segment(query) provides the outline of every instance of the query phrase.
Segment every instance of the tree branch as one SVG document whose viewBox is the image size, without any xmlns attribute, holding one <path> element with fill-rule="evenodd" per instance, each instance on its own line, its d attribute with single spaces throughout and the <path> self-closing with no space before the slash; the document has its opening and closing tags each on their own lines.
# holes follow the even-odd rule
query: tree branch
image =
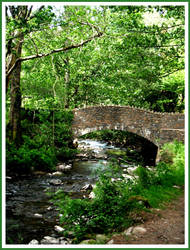
<svg viewBox="0 0 190 250">
<path fill-rule="evenodd" d="M 11 68 L 7 71 L 6 76 L 6 77 L 10 76 L 10 75 L 13 71 L 19 62 L 27 61 L 30 60 L 38 58 L 44 57 L 57 53 L 67 51 L 71 49 L 78 48 L 83 46 L 95 38 L 97 38 L 103 35 L 102 31 L 97 34 L 95 34 L 95 35 L 80 43 L 71 45 L 67 47 L 63 47 L 61 48 L 55 49 L 47 53 L 33 55 L 25 57 L 21 57 L 17 59 Z"/>
<path fill-rule="evenodd" d="M 93 29 L 95 29 L 98 34 L 101 33 L 101 32 L 97 26 L 88 22 L 79 21 L 77 22 L 83 25 L 87 25 Z"/>
<path fill-rule="evenodd" d="M 29 14 L 29 20 L 34 19 L 32 18 L 36 17 L 35 12 L 34 14 L 30 16 Z M 40 12 L 45 6 L 46 5 L 42 5 L 37 11 L 38 12 Z M 30 14 L 31 14 L 31 13 L 30 12 Z"/>
<path fill-rule="evenodd" d="M 185 68 L 181 68 L 177 69 L 164 75 L 160 75 L 160 78 L 163 78 L 168 76 L 174 73 L 184 69 Z"/>
<path fill-rule="evenodd" d="M 37 54 L 38 54 L 38 48 L 33 38 L 29 35 L 30 38 L 33 43 Z"/>
<path fill-rule="evenodd" d="M 30 16 L 33 8 L 33 7 L 32 5 L 28 11 L 26 18 L 27 21 Z"/>
</svg>

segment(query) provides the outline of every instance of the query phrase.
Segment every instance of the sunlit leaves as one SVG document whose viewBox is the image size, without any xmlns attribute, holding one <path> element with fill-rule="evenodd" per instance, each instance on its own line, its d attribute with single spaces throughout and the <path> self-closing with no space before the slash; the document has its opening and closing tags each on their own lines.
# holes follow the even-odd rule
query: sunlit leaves
<svg viewBox="0 0 190 250">
<path fill-rule="evenodd" d="M 163 7 L 127 6 L 103 6 L 99 7 L 91 6 L 64 6 L 55 17 L 47 14 L 47 19 L 52 17 L 52 23 L 48 29 L 41 29 L 26 36 L 23 55 L 28 55 L 32 53 L 41 53 L 50 51 L 61 46 L 66 46 L 83 41 L 96 32 L 103 31 L 104 35 L 100 38 L 94 40 L 80 48 L 64 53 L 53 55 L 53 59 L 49 58 L 39 61 L 37 65 L 33 62 L 27 62 L 23 64 L 23 69 L 25 73 L 23 79 L 24 93 L 30 92 L 30 94 L 35 93 L 40 98 L 55 94 L 59 101 L 60 106 L 66 91 L 69 96 L 69 106 L 74 107 L 103 103 L 105 104 L 134 105 L 149 108 L 154 108 L 147 98 L 149 92 L 161 88 L 162 78 L 167 76 L 184 68 L 184 43 L 183 6 L 176 6 L 169 8 Z M 160 22 L 155 22 L 145 23 L 144 18 L 145 12 L 151 16 L 150 12 L 156 13 Z M 175 86 L 181 89 L 184 84 L 175 74 Z M 69 73 L 70 82 L 66 89 L 64 77 L 67 69 Z M 177 88 L 169 88 L 165 86 L 162 90 L 173 91 L 181 95 Z M 31 90 L 27 89 L 25 83 L 30 81 Z M 27 65 L 31 65 L 32 71 L 28 72 Z M 69 62 L 66 67 L 65 60 L 68 56 Z M 174 14 L 179 10 L 179 15 Z M 174 83 L 169 82 L 167 86 Z"/>
</svg>

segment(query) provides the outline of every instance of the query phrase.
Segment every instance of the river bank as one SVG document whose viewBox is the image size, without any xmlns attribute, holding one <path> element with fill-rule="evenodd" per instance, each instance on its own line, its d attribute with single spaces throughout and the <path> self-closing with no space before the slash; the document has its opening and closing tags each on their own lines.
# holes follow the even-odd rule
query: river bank
<svg viewBox="0 0 190 250">
<path fill-rule="evenodd" d="M 125 149 L 117 148 L 111 146 L 104 142 L 80 141 L 80 147 L 86 150 L 90 155 L 90 160 L 84 156 L 85 152 L 78 156 L 73 163 L 69 165 L 59 164 L 56 170 L 64 170 L 50 173 L 36 172 L 34 175 L 20 178 L 7 177 L 7 200 L 6 204 L 7 208 L 7 230 L 6 234 L 7 238 L 7 244 L 76 244 L 80 243 L 84 237 L 87 241 L 89 236 L 85 235 L 76 240 L 75 229 L 66 232 L 66 237 L 62 234 L 66 229 L 60 222 L 60 218 L 65 208 L 58 209 L 60 197 L 63 202 L 66 194 L 71 198 L 67 213 L 72 210 L 72 200 L 78 199 L 77 204 L 82 206 L 87 205 L 88 199 L 92 199 L 88 206 L 96 203 L 103 206 L 101 212 L 103 217 L 105 212 L 104 206 L 107 206 L 116 212 L 118 206 L 109 207 L 114 202 L 123 206 L 124 210 L 130 210 L 134 212 L 127 215 L 130 222 L 127 227 L 122 227 L 120 231 L 122 232 L 133 226 L 140 224 L 141 221 L 136 220 L 135 214 L 139 214 L 139 207 L 143 212 L 145 208 L 150 208 L 157 207 L 159 200 L 166 201 L 170 198 L 180 194 L 181 190 L 180 186 L 176 186 L 168 183 L 172 178 L 176 179 L 175 175 L 172 177 L 165 172 L 169 166 L 165 165 L 164 170 L 160 164 L 159 169 L 155 168 L 145 171 L 145 168 L 139 168 L 135 165 L 130 165 L 120 161 L 118 166 L 118 159 L 124 156 Z M 110 153 L 107 152 L 113 152 L 116 156 L 117 173 L 115 177 L 111 175 L 104 176 L 108 168 Z M 94 196 L 93 189 L 100 176 L 105 184 L 99 186 L 100 190 L 95 192 L 99 196 Z M 96 233 L 92 229 L 93 235 L 92 242 L 99 245 L 101 241 L 95 241 Z M 53 202 L 50 196 L 59 193 L 64 194 L 64 196 L 56 197 Z M 87 210 L 81 218 L 85 220 L 87 214 L 87 221 L 94 218 L 88 217 Z M 111 236 L 107 237 L 103 241 L 105 245 L 112 240 Z M 112 225 L 112 217 L 107 217 L 110 222 Z M 113 231 L 108 223 L 108 231 Z M 104 204 L 104 199 L 110 196 L 108 200 Z M 122 193 L 125 188 L 127 197 Z M 167 187 L 160 187 L 162 182 Z M 136 192 L 128 192 L 131 188 Z M 133 184 L 138 183 L 137 189 Z M 143 177 L 144 174 L 151 176 Z M 126 204 L 130 206 L 125 209 Z M 141 179 L 138 182 L 137 176 Z M 80 212 L 78 208 L 76 213 Z M 167 183 L 164 182 L 166 177 Z M 154 186 L 156 182 L 158 186 Z M 95 213 L 99 211 L 95 209 Z M 154 171 L 156 175 L 153 175 Z"/>
<path fill-rule="evenodd" d="M 108 158 L 110 157 L 106 152 L 113 149 L 115 153 L 122 150 L 120 148 L 109 145 L 105 142 L 100 142 L 92 140 L 79 140 L 79 148 L 81 152 L 75 159 L 73 162 L 65 166 L 71 166 L 65 171 L 56 171 L 52 172 L 34 171 L 33 174 L 27 175 L 21 175 L 7 176 L 6 181 L 6 238 L 7 244 L 27 244 L 34 239 L 41 241 L 44 236 L 60 237 L 59 232 L 55 231 L 55 226 L 59 224 L 59 214 L 56 207 L 49 198 L 48 193 L 56 193 L 57 190 L 62 190 L 73 198 L 79 198 L 88 197 L 89 193 L 89 190 L 84 190 L 86 185 L 94 185 L 98 178 L 98 173 L 106 167 L 108 163 Z M 57 167 L 61 167 L 59 163 Z"/>
</svg>

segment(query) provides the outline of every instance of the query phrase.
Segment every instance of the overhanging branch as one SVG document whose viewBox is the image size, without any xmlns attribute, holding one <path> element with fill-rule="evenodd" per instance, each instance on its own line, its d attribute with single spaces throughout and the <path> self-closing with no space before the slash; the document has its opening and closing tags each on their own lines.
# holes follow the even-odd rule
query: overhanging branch
<svg viewBox="0 0 190 250">
<path fill-rule="evenodd" d="M 21 62 L 31 60 L 33 59 L 45 57 L 53 54 L 56 53 L 67 51 L 71 49 L 78 48 L 83 46 L 94 39 L 95 38 L 97 38 L 103 35 L 103 33 L 102 32 L 98 32 L 98 33 L 84 41 L 80 42 L 82 43 L 74 44 L 69 46 L 56 49 L 53 50 L 47 53 L 38 54 L 25 57 L 21 57 L 17 59 L 13 65 L 6 73 L 6 77 L 9 77 L 10 75 L 16 67 L 19 62 Z"/>
<path fill-rule="evenodd" d="M 160 78 L 164 78 L 176 72 L 183 70 L 185 68 L 181 68 L 177 69 L 173 71 L 166 74 L 160 76 Z"/>
</svg>

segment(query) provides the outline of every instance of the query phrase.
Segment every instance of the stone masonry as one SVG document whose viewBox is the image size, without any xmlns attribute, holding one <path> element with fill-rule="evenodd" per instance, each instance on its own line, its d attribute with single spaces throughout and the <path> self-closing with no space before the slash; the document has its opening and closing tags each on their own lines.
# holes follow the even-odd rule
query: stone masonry
<svg viewBox="0 0 190 250">
<path fill-rule="evenodd" d="M 180 113 L 160 113 L 142 109 L 128 106 L 95 106 L 91 107 L 83 108 L 73 110 L 74 114 L 74 120 L 73 118 L 72 128 L 75 139 L 76 138 L 82 135 L 93 131 L 106 129 L 123 130 L 131 132 L 143 137 L 150 141 L 159 147 L 167 142 L 172 142 L 173 140 L 184 141 L 184 114 Z"/>
</svg>

